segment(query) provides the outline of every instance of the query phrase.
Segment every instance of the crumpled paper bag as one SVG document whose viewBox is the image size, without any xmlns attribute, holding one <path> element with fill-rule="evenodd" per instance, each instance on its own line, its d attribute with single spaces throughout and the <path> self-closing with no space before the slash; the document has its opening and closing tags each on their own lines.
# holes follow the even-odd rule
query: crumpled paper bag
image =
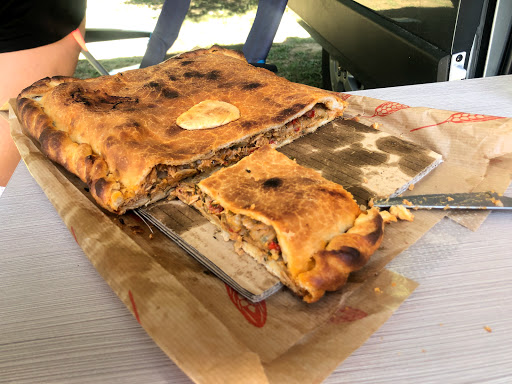
<svg viewBox="0 0 512 384">
<path fill-rule="evenodd" d="M 428 148 L 442 155 L 444 162 L 409 192 L 403 195 L 437 193 L 476 192 L 493 190 L 502 194 L 507 188 L 512 178 L 512 118 L 441 110 L 422 107 L 413 107 L 394 102 L 347 94 L 341 95 L 349 104 L 344 117 L 358 120 L 362 123 L 390 133 Z M 446 211 L 447 216 L 472 230 L 478 229 L 488 215 L 489 211 L 455 212 Z"/>
<path fill-rule="evenodd" d="M 91 262 L 162 350 L 193 380 L 200 383 L 243 383 L 319 382 L 329 375 L 336 367 L 380 327 L 413 291 L 417 284 L 383 268 L 391 259 L 410 246 L 445 216 L 446 212 L 417 211 L 415 221 L 395 223 L 387 227 L 383 244 L 365 268 L 353 274 L 344 290 L 328 295 L 319 303 L 307 305 L 285 290 L 258 304 L 249 303 L 205 270 L 166 237 L 148 227 L 132 214 L 118 217 L 103 211 L 94 204 L 78 179 L 50 161 L 41 153 L 36 143 L 24 134 L 15 114 L 10 110 L 11 133 L 29 170 L 44 191 Z M 443 154 L 447 165 L 442 165 L 419 183 L 414 192 L 439 190 L 439 183 L 449 185 L 448 174 L 466 189 L 486 188 L 492 184 L 497 192 L 510 181 L 510 119 L 494 118 L 458 118 L 451 112 L 412 108 L 378 100 L 345 95 L 350 103 L 347 116 L 381 129 L 419 143 Z M 468 155 L 462 148 L 476 142 L 480 143 L 477 150 Z M 498 138 L 490 139 L 485 136 L 491 131 L 498 132 Z M 450 125 L 458 129 L 446 132 L 440 129 Z M 455 188 L 455 182 L 445 188 Z M 465 218 L 455 218 L 464 223 Z"/>
</svg>

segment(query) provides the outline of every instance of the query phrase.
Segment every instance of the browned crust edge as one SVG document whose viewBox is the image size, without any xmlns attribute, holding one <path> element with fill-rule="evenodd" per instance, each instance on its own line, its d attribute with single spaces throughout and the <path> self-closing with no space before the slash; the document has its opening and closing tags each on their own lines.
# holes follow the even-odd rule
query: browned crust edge
<svg viewBox="0 0 512 384">
<path fill-rule="evenodd" d="M 92 148 L 87 144 L 79 144 L 71 140 L 67 132 L 57 130 L 52 121 L 45 113 L 43 109 L 33 98 L 50 90 L 50 82 L 63 83 L 76 80 L 71 77 L 60 77 L 45 78 L 24 89 L 17 98 L 18 115 L 27 133 L 39 142 L 42 150 L 50 159 L 60 164 L 70 172 L 78 176 L 83 182 L 87 183 L 94 198 L 101 206 L 111 211 L 115 212 L 110 205 L 112 190 L 117 184 L 109 175 L 109 168 L 103 158 L 93 153 Z"/>
<path fill-rule="evenodd" d="M 296 280 L 299 286 L 303 287 L 308 292 L 304 299 L 308 303 L 314 303 L 323 296 L 326 291 L 335 291 L 344 286 L 350 273 L 360 269 L 366 265 L 371 255 L 377 250 L 381 243 L 384 231 L 384 223 L 377 208 L 373 208 L 359 216 L 354 225 L 350 230 L 333 238 L 325 248 L 313 255 L 314 267 L 310 270 L 299 275 Z"/>
</svg>

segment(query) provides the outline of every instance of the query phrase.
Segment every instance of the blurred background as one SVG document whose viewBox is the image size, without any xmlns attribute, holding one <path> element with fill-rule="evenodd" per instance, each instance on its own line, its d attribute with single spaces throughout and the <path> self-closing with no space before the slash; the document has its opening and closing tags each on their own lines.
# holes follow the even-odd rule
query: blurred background
<svg viewBox="0 0 512 384">
<path fill-rule="evenodd" d="M 503 75 L 512 73 L 512 0 L 289 0 L 267 62 L 277 66 L 279 75 L 292 81 L 337 91 L 345 91 Z M 149 34 L 154 28 L 164 0 L 88 0 L 86 39 L 91 53 L 110 71 L 131 66 L 136 69 L 145 51 Z M 207 48 L 214 44 L 240 50 L 250 30 L 258 4 L 258 0 L 193 0 L 177 41 L 168 52 L 168 56 L 197 48 Z M 98 39 L 98 32 L 106 28 L 138 32 L 141 38 L 91 42 Z M 99 74 L 83 59 L 77 68 L 76 77 L 90 77 Z"/>
<path fill-rule="evenodd" d="M 233 49 L 241 50 L 252 25 L 258 4 L 258 0 L 192 0 L 189 11 L 176 41 L 168 52 L 168 56 L 198 48 L 208 48 L 214 44 Z M 278 74 L 290 80 L 318 87 L 322 86 L 321 62 L 322 48 L 298 22 L 300 18 L 294 12 L 287 8 L 284 14 L 266 62 L 278 66 Z M 87 0 L 86 26 L 88 31 L 107 28 L 128 31 L 153 31 L 164 0 Z M 87 43 L 88 49 L 108 71 L 138 65 L 142 60 L 148 41 L 148 37 Z M 100 76 L 81 54 L 75 76 L 82 78 Z M 86 40 L 93 38 L 91 33 L 86 33 Z"/>
</svg>

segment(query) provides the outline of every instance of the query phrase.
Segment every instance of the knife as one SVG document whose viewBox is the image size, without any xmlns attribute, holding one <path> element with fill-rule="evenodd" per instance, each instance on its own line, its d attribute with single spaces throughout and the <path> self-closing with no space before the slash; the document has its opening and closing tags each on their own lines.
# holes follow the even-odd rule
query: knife
<svg viewBox="0 0 512 384">
<path fill-rule="evenodd" d="M 71 32 L 72 36 L 81 47 L 81 51 L 91 65 L 102 75 L 109 75 L 109 73 L 95 58 L 88 50 L 84 39 L 78 27 L 77 29 Z"/>
<path fill-rule="evenodd" d="M 402 205 L 407 208 L 416 209 L 477 209 L 508 210 L 512 209 L 512 198 L 500 195 L 494 192 L 478 192 L 476 193 L 457 193 L 435 194 L 407 196 L 382 199 L 377 199 L 373 201 L 373 206 L 384 208 L 396 205 Z"/>
</svg>

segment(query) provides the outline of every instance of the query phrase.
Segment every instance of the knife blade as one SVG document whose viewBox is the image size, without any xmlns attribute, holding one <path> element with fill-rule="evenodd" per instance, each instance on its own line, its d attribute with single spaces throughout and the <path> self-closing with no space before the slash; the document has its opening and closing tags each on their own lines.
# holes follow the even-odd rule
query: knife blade
<svg viewBox="0 0 512 384">
<path fill-rule="evenodd" d="M 504 196 L 494 192 L 476 192 L 474 193 L 454 193 L 438 194 L 420 195 L 397 197 L 382 199 L 377 199 L 373 201 L 373 206 L 384 208 L 396 205 L 403 205 L 407 208 L 418 209 L 473 209 L 512 210 L 512 198 Z"/>
</svg>

